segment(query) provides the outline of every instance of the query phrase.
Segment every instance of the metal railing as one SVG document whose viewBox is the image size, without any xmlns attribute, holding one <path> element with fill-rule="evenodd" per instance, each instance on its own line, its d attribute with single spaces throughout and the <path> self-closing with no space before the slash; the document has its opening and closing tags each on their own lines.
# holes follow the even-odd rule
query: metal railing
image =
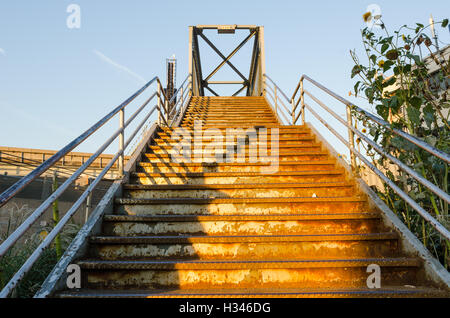
<svg viewBox="0 0 450 318">
<path fill-rule="evenodd" d="M 450 241 L 450 231 L 433 216 L 424 209 L 414 200 L 366 158 L 365 156 L 355 149 L 355 135 L 372 147 L 378 154 L 388 159 L 402 170 L 413 178 L 444 201 L 450 204 L 450 195 L 445 191 L 440 188 L 420 175 L 397 158 L 385 151 L 377 143 L 370 139 L 362 132 L 353 126 L 353 117 L 352 112 L 356 112 L 364 117 L 396 135 L 401 137 L 411 143 L 442 160 L 449 165 L 450 161 L 450 155 L 403 131 L 392 127 L 389 123 L 377 116 L 372 114 L 353 104 L 306 75 L 302 75 L 289 101 L 291 105 L 291 110 L 284 109 L 291 115 L 291 121 L 286 121 L 294 126 L 301 115 L 302 120 L 302 124 L 305 124 L 305 111 L 307 110 L 315 117 L 349 149 L 352 169 L 357 173 L 356 156 L 405 201 L 409 205 L 415 210 L 441 234 L 445 239 Z M 345 120 L 311 93 L 303 87 L 305 80 L 345 105 L 347 118 Z M 347 140 L 340 134 L 325 120 L 317 113 L 315 109 L 305 102 L 305 95 L 336 119 L 347 128 L 348 132 Z M 277 91 L 282 92 L 277 85 L 265 74 L 265 78 L 271 82 L 275 89 L 270 88 L 275 94 L 275 96 L 271 96 L 275 103 L 278 99 Z M 284 93 L 282 93 L 283 98 L 288 99 Z"/>
<path fill-rule="evenodd" d="M 294 125 L 298 118 L 294 118 L 294 113 L 286 105 L 280 97 L 283 97 L 287 104 L 290 104 L 290 100 L 287 96 L 275 82 L 267 75 L 263 73 L 263 94 L 270 97 L 269 102 L 272 102 L 272 106 L 278 118 L 281 119 L 284 124 L 290 124 Z M 287 114 L 292 119 L 289 119 L 286 115 Z"/>
<path fill-rule="evenodd" d="M 42 241 L 22 266 L 9 281 L 0 293 L 0 298 L 7 297 L 39 258 L 42 253 L 52 242 L 75 213 L 96 187 L 117 160 L 121 179 L 125 178 L 124 167 L 124 152 L 144 125 L 156 110 L 158 111 L 158 125 L 173 126 L 186 107 L 187 95 L 191 94 L 191 75 L 189 74 L 169 101 L 163 89 L 159 78 L 155 77 L 147 83 L 135 93 L 121 104 L 115 108 L 91 127 L 31 172 L 9 188 L 0 195 L 0 207 L 4 205 L 29 184 L 49 169 L 56 165 L 58 161 L 75 148 L 81 144 L 105 124 L 118 114 L 119 118 L 119 127 L 89 159 L 83 164 L 62 184 L 12 233 L 0 245 L 0 257 L 4 256 L 11 247 L 26 234 L 31 227 L 57 199 L 61 196 L 71 183 L 75 181 L 113 141 L 119 138 L 119 149 L 110 161 L 65 214 Z M 155 82 L 157 87 L 155 92 L 148 97 L 145 102 L 125 121 L 125 108 Z M 157 96 L 157 104 L 149 110 L 138 124 L 125 142 L 125 130 L 148 105 Z M 182 96 L 176 101 L 178 95 Z"/>
</svg>

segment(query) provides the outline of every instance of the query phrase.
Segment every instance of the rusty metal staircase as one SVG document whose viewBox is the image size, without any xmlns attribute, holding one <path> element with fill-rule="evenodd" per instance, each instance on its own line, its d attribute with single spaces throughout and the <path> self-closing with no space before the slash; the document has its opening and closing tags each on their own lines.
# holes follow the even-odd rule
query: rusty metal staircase
<svg viewBox="0 0 450 318">
<path fill-rule="evenodd" d="M 264 97 L 194 97 L 180 125 L 188 130 L 194 129 L 194 120 L 202 120 L 204 130 L 214 128 L 224 132 L 227 128 L 258 126 L 279 129 L 279 172 L 261 175 L 261 163 L 219 163 L 209 162 L 174 163 L 171 159 L 172 150 L 178 141 L 171 138 L 175 128 L 162 128 L 147 149 L 128 183 L 124 185 L 124 196 L 115 199 L 115 213 L 104 217 L 102 232 L 89 238 L 89 252 L 77 263 L 82 268 L 84 289 L 57 293 L 59 297 L 318 297 L 357 297 L 442 296 L 441 292 L 424 277 L 421 258 L 401 252 L 399 235 L 383 223 L 379 211 L 370 205 L 366 196 L 359 190 L 355 181 L 328 151 L 307 125 L 293 126 L 281 126 Z M 367 266 L 377 263 L 381 268 L 382 289 L 367 288 Z M 203 139 L 203 150 L 208 149 L 209 143 Z M 247 143 L 246 148 L 255 146 Z"/>
<path fill-rule="evenodd" d="M 450 202 L 450 196 L 383 151 L 376 143 L 356 129 L 352 123 L 352 111 L 356 111 L 375 123 L 389 127 L 383 120 L 359 108 L 307 76 L 302 76 L 290 99 L 265 73 L 263 28 L 256 26 L 190 26 L 189 49 L 189 74 L 170 98 L 157 77 L 152 80 L 85 132 L 0 196 L 1 206 L 112 118 L 119 114 L 119 130 L 25 221 L 13 234 L 0 244 L 0 257 L 6 253 L 57 198 L 100 154 L 116 138 L 120 139 L 118 152 L 0 293 L 0 297 L 7 297 L 54 239 L 110 168 L 117 160 L 121 175 L 99 203 L 35 296 L 72 298 L 93 297 L 431 297 L 448 297 L 450 293 L 450 274 L 357 175 L 356 159 L 371 169 L 442 235 L 443 239 L 450 240 L 450 232 L 370 163 L 366 157 L 355 149 L 354 141 L 356 136 L 406 171 L 444 201 Z M 205 35 L 209 29 L 221 33 L 250 32 L 229 55 L 223 55 Z M 343 160 L 318 130 L 305 120 L 306 110 L 350 150 L 350 162 Z M 203 75 L 198 42 L 202 38 L 223 60 L 208 76 Z M 253 37 L 254 41 L 249 75 L 245 77 L 230 61 L 231 57 Z M 347 118 L 343 119 L 304 87 L 305 80 L 346 106 Z M 450 156 L 399 130 L 392 128 L 392 132 L 444 161 L 450 164 Z M 155 92 L 125 121 L 125 108 L 153 84 L 157 85 Z M 211 81 L 212 76 L 224 65 L 228 65 L 241 79 L 237 81 Z M 348 138 L 342 137 L 338 130 L 319 115 L 319 106 L 337 119 L 348 131 Z M 72 289 L 67 287 L 68 269 L 74 266 L 81 270 L 81 285 Z M 243 85 L 231 96 L 220 96 L 212 86 L 222 84 Z M 125 129 L 141 112 L 146 116 L 125 142 Z M 136 137 L 140 143 L 124 165 L 124 150 Z M 369 284 L 370 269 L 378 266 L 380 287 Z M 139 131 L 147 122 L 153 122 L 150 128 L 139 135 Z M 143 111 L 155 98 L 157 104 L 149 110 Z"/>
</svg>

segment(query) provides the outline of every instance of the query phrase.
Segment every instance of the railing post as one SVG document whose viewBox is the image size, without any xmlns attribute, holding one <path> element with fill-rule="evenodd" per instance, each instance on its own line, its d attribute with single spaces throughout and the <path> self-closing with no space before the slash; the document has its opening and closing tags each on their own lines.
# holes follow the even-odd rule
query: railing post
<svg viewBox="0 0 450 318">
<path fill-rule="evenodd" d="M 277 87 L 278 86 L 274 85 L 274 94 L 275 110 L 275 111 L 278 116 L 278 104 L 277 99 L 278 101 L 277 91 Z"/>
<path fill-rule="evenodd" d="M 161 109 L 162 105 L 161 100 L 161 85 L 159 81 L 157 83 L 157 96 L 158 114 L 158 125 L 161 125 Z"/>
<path fill-rule="evenodd" d="M 305 125 L 305 110 L 304 95 L 303 78 L 300 81 L 300 93 L 301 107 L 302 125 Z"/>
<path fill-rule="evenodd" d="M 53 228 L 57 225 L 60 220 L 59 210 L 58 203 L 58 199 L 57 199 L 53 202 L 52 206 L 53 218 L 53 223 L 54 221 Z M 55 247 L 56 255 L 58 260 L 60 259 L 62 255 L 61 240 L 59 233 L 55 238 Z M 52 193 L 56 191 L 58 187 L 57 174 L 56 170 L 55 172 L 54 170 L 52 188 Z"/>
<path fill-rule="evenodd" d="M 354 133 L 350 127 L 352 127 L 353 123 L 351 111 L 351 108 L 348 104 L 346 107 L 347 118 L 348 130 L 349 144 L 351 148 L 355 149 L 354 146 Z M 357 172 L 356 158 L 353 152 L 349 149 L 350 151 L 351 164 L 353 171 L 357 173 L 358 171 Z"/>
<path fill-rule="evenodd" d="M 193 96 L 194 95 L 193 90 L 193 79 L 192 74 L 189 74 L 188 84 L 189 86 L 189 90 L 190 96 Z"/>
<path fill-rule="evenodd" d="M 124 174 L 124 131 L 125 117 L 125 113 L 124 108 L 122 108 L 119 113 L 119 128 L 122 129 L 122 130 L 119 136 L 119 151 L 121 151 L 121 152 L 118 163 L 119 176 L 122 177 Z"/>
<path fill-rule="evenodd" d="M 179 107 L 179 111 L 176 111 L 175 114 L 180 113 L 179 116 L 182 116 L 182 112 L 184 103 L 184 91 L 183 87 L 184 86 L 180 87 L 180 103 L 181 103 Z M 176 120 L 175 117 L 174 120 Z M 188 84 L 189 86 L 189 81 Z"/>
<path fill-rule="evenodd" d="M 292 120 L 291 124 L 294 125 L 295 125 L 295 100 L 293 97 L 291 100 L 291 110 Z"/>
<path fill-rule="evenodd" d="M 89 217 L 90 212 L 92 207 L 92 194 L 93 192 L 91 191 L 88 196 L 86 200 L 85 220 L 85 224 L 86 223 Z M 91 184 L 92 180 L 90 177 L 88 180 L 88 187 Z"/>
<path fill-rule="evenodd" d="M 260 88 L 262 93 L 262 97 L 263 95 L 265 98 L 266 94 L 266 76 L 264 73 L 262 77 L 262 82 L 260 83 L 261 87 Z"/>
<path fill-rule="evenodd" d="M 180 107 L 182 107 L 184 103 L 184 91 L 182 86 L 180 89 L 180 103 L 181 103 Z"/>
<path fill-rule="evenodd" d="M 167 125 L 169 125 L 169 113 L 170 115 L 169 103 L 167 99 L 165 99 L 164 102 L 165 113 L 165 117 Z"/>
</svg>

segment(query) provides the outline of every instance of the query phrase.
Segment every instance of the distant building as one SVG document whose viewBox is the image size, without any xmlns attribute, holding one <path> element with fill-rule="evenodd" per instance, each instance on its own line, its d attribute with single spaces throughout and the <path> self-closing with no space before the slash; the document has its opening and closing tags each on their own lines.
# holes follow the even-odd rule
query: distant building
<svg viewBox="0 0 450 318">
<path fill-rule="evenodd" d="M 441 76 L 439 70 L 443 67 L 449 67 L 450 61 L 450 45 L 448 45 L 438 51 L 431 54 L 424 58 L 423 60 L 425 64 L 429 71 L 427 81 L 431 91 L 435 94 L 441 96 L 446 92 L 446 100 L 449 101 L 450 87 L 450 78 L 448 74 L 445 80 L 440 79 L 439 76 Z M 396 116 L 405 116 L 406 109 L 402 108 L 398 114 L 390 114 L 389 121 L 395 121 Z M 400 83 L 398 81 L 385 89 L 388 92 L 396 90 L 400 87 Z M 448 117 L 449 108 L 445 108 L 441 110 L 444 117 Z M 437 125 L 441 126 L 443 122 L 439 120 Z M 386 78 L 387 81 L 390 77 Z"/>
</svg>

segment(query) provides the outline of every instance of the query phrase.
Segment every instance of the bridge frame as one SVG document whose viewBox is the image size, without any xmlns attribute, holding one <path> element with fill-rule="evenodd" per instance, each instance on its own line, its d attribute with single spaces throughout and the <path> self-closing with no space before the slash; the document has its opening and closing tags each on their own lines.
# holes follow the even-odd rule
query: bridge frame
<svg viewBox="0 0 450 318">
<path fill-rule="evenodd" d="M 238 95 L 246 88 L 246 96 L 259 96 L 264 95 L 263 83 L 264 79 L 265 69 L 264 34 L 264 27 L 252 25 L 198 25 L 189 27 L 189 73 L 192 74 L 192 92 L 193 96 L 205 96 L 205 90 L 207 90 L 216 96 L 220 96 L 209 86 L 220 84 L 240 84 L 243 86 L 235 92 L 232 96 Z M 226 56 L 207 38 L 203 30 L 217 30 L 219 34 L 234 34 L 236 29 L 245 29 L 249 30 L 249 35 L 230 53 Z M 199 45 L 199 37 L 203 39 L 223 60 L 212 72 L 205 77 L 203 77 Z M 244 76 L 230 61 L 231 57 L 233 56 L 254 36 L 253 48 L 248 77 Z M 228 64 L 231 68 L 243 81 L 211 81 L 211 79 L 224 64 Z"/>
</svg>

